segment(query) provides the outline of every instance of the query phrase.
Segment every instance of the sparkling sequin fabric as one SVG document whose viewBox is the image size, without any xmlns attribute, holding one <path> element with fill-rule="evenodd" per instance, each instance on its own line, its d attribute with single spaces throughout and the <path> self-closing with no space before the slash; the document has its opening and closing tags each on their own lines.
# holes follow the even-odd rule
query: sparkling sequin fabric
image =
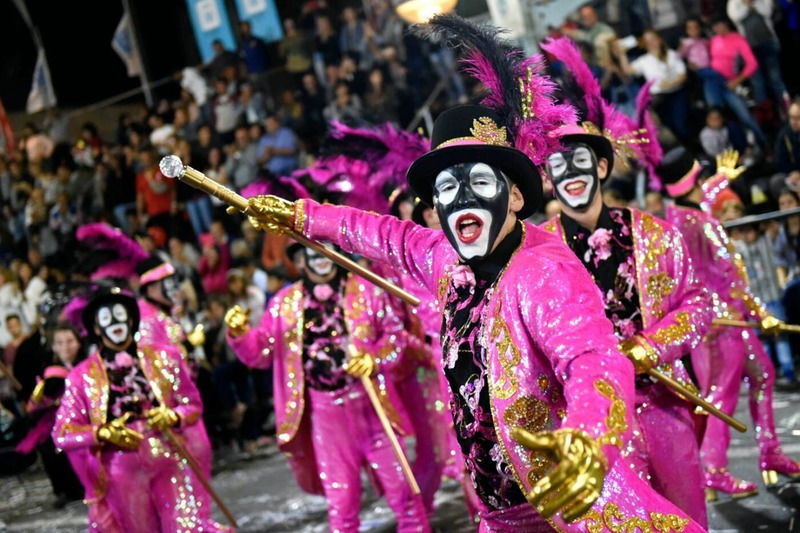
<svg viewBox="0 0 800 533">
<path fill-rule="evenodd" d="M 740 385 L 743 378 L 748 384 L 749 403 L 757 440 L 762 457 L 781 453 L 773 417 L 772 400 L 774 381 L 774 368 L 754 330 L 729 327 L 714 327 L 703 342 L 692 354 L 692 359 L 703 393 L 724 411 L 732 415 L 737 403 Z M 666 213 L 667 219 L 681 229 L 700 279 L 712 294 L 714 317 L 759 321 L 768 314 L 750 290 L 744 268 L 721 224 L 711 215 L 698 209 L 684 206 L 669 206 Z M 704 465 L 716 470 L 727 467 L 727 453 L 730 440 L 730 428 L 718 419 L 709 418 L 701 449 Z"/>
<path fill-rule="evenodd" d="M 322 487 L 314 458 L 314 448 L 308 425 L 306 388 L 308 384 L 304 363 L 305 310 L 309 299 L 301 281 L 280 290 L 273 298 L 259 325 L 240 337 L 228 337 L 228 343 L 239 359 L 248 366 L 256 368 L 273 368 L 274 396 L 278 439 L 281 449 L 288 453 L 287 458 L 300 487 L 307 492 L 322 494 Z M 401 322 L 394 314 L 386 313 L 388 296 L 352 275 L 345 283 L 343 301 L 344 324 L 347 340 L 375 358 L 380 370 L 390 371 L 409 341 Z M 407 414 L 402 408 L 392 381 L 379 373 L 374 380 L 390 419 L 400 432 L 410 432 Z M 341 432 L 347 432 L 347 426 L 341 426 Z"/>
<path fill-rule="evenodd" d="M 452 392 L 451 409 L 457 438 L 474 488 L 481 501 L 491 509 L 511 508 L 526 501 L 514 478 L 511 467 L 504 457 L 494 426 L 489 395 L 489 372 L 486 349 L 478 340 L 481 318 L 486 310 L 486 304 L 491 295 L 487 293 L 521 241 L 521 225 L 498 246 L 491 258 L 491 266 L 475 271 L 467 265 L 454 265 L 447 272 L 454 281 L 454 290 L 449 292 L 444 307 L 443 335 L 444 372 Z"/>
<path fill-rule="evenodd" d="M 66 453 L 85 489 L 89 506 L 90 530 L 148 532 L 164 528 L 174 531 L 228 531 L 211 519 L 211 499 L 186 463 L 166 439 L 156 431 L 149 429 L 143 420 L 135 420 L 130 425 L 145 436 L 137 450 L 123 451 L 106 444 L 98 445 L 95 436 L 97 429 L 110 418 L 111 379 L 104 358 L 96 351 L 70 372 L 61 405 L 57 413 L 53 436 L 56 445 Z M 207 443 L 197 424 L 203 410 L 199 395 L 179 354 L 170 345 L 158 346 L 140 345 L 136 355 L 136 362 L 145 378 L 149 389 L 158 400 L 175 411 L 180 418 L 180 425 L 173 430 L 194 457 L 210 456 Z M 120 408 L 124 409 L 127 403 L 122 401 Z"/>
<path fill-rule="evenodd" d="M 689 384 L 688 377 L 679 360 L 659 359 L 658 354 L 675 357 L 687 354 L 691 347 L 699 343 L 710 322 L 710 308 L 706 294 L 686 260 L 685 246 L 677 230 L 670 225 L 635 210 L 604 207 L 595 232 L 590 233 L 564 214 L 545 225 L 564 236 L 567 243 L 582 260 L 604 294 L 607 315 L 614 324 L 618 338 L 625 339 L 635 334 L 644 335 L 653 352 L 654 362 L 662 372 L 669 373 Z M 681 508 L 703 526 L 707 523 L 706 508 L 702 485 L 702 471 L 698 448 L 693 437 L 694 427 L 689 405 L 647 376 L 641 375 L 637 377 L 636 399 L 637 429 L 629 447 L 624 451 L 625 459 L 643 479 L 648 479 L 659 492 Z M 694 323 L 685 340 L 677 346 L 662 345 L 658 340 L 666 336 L 663 332 L 675 329 L 674 315 L 684 313 L 692 317 Z M 663 439 L 665 433 L 673 435 L 675 439 Z M 674 468 L 674 464 L 682 464 L 680 471 Z M 627 317 L 620 312 L 627 309 Z"/>
<path fill-rule="evenodd" d="M 601 531 L 603 527 L 614 531 L 621 523 L 641 521 L 651 525 L 663 515 L 681 523 L 674 531 L 704 531 L 681 511 L 661 497 L 616 458 L 628 438 L 633 400 L 633 373 L 631 364 L 616 352 L 617 341 L 611 324 L 605 317 L 600 294 L 583 266 L 559 239 L 525 223 L 522 244 L 498 280 L 481 321 L 478 341 L 486 350 L 490 404 L 499 445 L 521 490 L 525 492 L 552 467 L 545 457 L 522 448 L 510 438 L 509 429 L 518 426 L 534 431 L 563 427 L 580 428 L 599 440 L 611 466 L 600 501 L 592 508 L 600 517 L 599 526 L 582 523 L 567 524 L 557 517 L 550 522 L 561 531 Z M 431 230 L 388 216 L 379 216 L 354 209 L 303 201 L 305 236 L 335 243 L 347 251 L 358 253 L 420 283 L 444 302 L 455 286 L 446 268 L 457 263 L 457 256 L 441 231 Z M 516 524 L 514 531 L 531 531 L 541 526 L 541 518 L 515 513 L 508 519 Z M 478 514 L 502 525 L 503 510 L 492 511 L 485 507 Z M 608 508 L 608 520 L 602 515 Z"/>
</svg>

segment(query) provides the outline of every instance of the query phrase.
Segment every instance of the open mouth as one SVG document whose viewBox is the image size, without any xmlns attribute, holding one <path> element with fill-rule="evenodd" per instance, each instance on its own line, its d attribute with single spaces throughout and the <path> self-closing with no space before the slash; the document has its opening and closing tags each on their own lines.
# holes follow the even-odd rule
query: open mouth
<svg viewBox="0 0 800 533">
<path fill-rule="evenodd" d="M 587 186 L 587 181 L 580 179 L 576 179 L 578 180 L 573 180 L 565 184 L 564 189 L 567 194 L 571 196 L 578 196 L 582 195 L 585 191 Z"/>
<path fill-rule="evenodd" d="M 484 224 L 482 220 L 474 214 L 470 213 L 465 213 L 457 218 L 455 225 L 456 232 L 458 239 L 463 243 L 468 244 L 477 240 L 480 236 L 482 232 Z"/>
</svg>

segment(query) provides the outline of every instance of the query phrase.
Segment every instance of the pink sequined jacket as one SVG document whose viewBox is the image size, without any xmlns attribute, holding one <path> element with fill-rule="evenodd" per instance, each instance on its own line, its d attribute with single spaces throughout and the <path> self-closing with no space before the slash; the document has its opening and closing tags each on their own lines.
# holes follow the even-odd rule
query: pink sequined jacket
<svg viewBox="0 0 800 533">
<path fill-rule="evenodd" d="M 698 277 L 704 284 L 711 294 L 714 318 L 723 318 L 760 321 L 769 314 L 750 290 L 745 267 L 721 224 L 712 214 L 696 209 L 673 205 L 666 208 L 666 219 L 681 231 Z"/>
<path fill-rule="evenodd" d="M 109 382 L 101 356 L 95 352 L 73 369 L 68 376 L 64 395 L 57 414 L 52 436 L 57 447 L 66 452 L 78 476 L 86 489 L 86 500 L 91 501 L 102 499 L 108 479 L 101 458 L 102 446 L 98 445 L 95 435 L 98 428 L 107 421 Z M 182 435 L 190 451 L 196 454 L 200 451 L 194 448 L 197 425 L 202 413 L 202 405 L 199 395 L 180 356 L 168 344 L 157 347 L 140 344 L 138 354 L 142 370 L 157 398 L 163 398 L 163 403 L 175 411 L 180 417 L 180 426 L 175 429 L 176 435 Z"/>
<path fill-rule="evenodd" d="M 680 232 L 674 226 L 647 213 L 630 208 L 638 291 L 643 329 L 637 333 L 647 341 L 655 364 L 661 372 L 676 378 L 687 385 L 692 384 L 680 360 L 698 344 L 711 326 L 712 311 L 708 293 L 695 275 L 689 253 Z M 557 216 L 542 226 L 546 231 L 554 233 L 564 240 L 564 230 Z"/>
<path fill-rule="evenodd" d="M 228 336 L 228 343 L 240 360 L 246 365 L 257 368 L 273 368 L 274 399 L 279 447 L 287 454 L 289 462 L 299 486 L 306 492 L 323 494 L 316 466 L 307 410 L 303 360 L 303 314 L 305 294 L 301 281 L 276 292 L 263 316 L 259 326 L 236 338 Z M 396 430 L 401 433 L 410 433 L 410 424 L 407 413 L 402 409 L 392 379 L 385 379 L 386 372 L 403 363 L 401 356 L 405 351 L 409 340 L 401 319 L 395 313 L 387 312 L 390 308 L 389 295 L 355 276 L 349 276 L 345 288 L 345 323 L 351 341 L 359 350 L 375 357 L 379 371 L 373 378 L 387 414 Z"/>
<path fill-rule="evenodd" d="M 617 342 L 610 322 L 606 319 L 598 290 L 582 265 L 555 237 L 527 223 L 523 241 L 499 280 L 488 304 L 480 335 L 489 352 L 490 390 L 493 418 L 503 453 L 524 493 L 550 468 L 550 464 L 516 444 L 510 437 L 511 429 L 518 426 L 533 431 L 570 427 L 582 429 L 600 441 L 611 464 L 616 459 L 628 428 L 633 395 L 633 373 L 631 364 L 616 352 Z M 296 228 L 310 238 L 334 242 L 347 251 L 358 253 L 374 261 L 386 263 L 401 276 L 409 276 L 443 300 L 452 286 L 447 267 L 458 263 L 457 255 L 442 233 L 388 216 L 380 216 L 350 208 L 318 204 L 312 201 L 302 201 L 297 204 Z"/>
<path fill-rule="evenodd" d="M 141 317 L 139 331 L 141 338 L 145 343 L 149 343 L 154 345 L 171 344 L 177 349 L 186 357 L 185 348 L 182 346 L 185 339 L 185 333 L 179 324 L 163 311 L 143 298 L 139 298 L 137 301 Z"/>
</svg>

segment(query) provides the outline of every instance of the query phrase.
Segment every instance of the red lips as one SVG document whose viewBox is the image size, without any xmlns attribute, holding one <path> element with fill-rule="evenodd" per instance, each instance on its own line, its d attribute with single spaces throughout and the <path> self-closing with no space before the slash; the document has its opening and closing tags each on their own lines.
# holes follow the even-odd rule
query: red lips
<svg viewBox="0 0 800 533">
<path fill-rule="evenodd" d="M 564 185 L 564 189 L 566 193 L 572 196 L 578 196 L 582 194 L 585 190 L 587 185 L 586 181 L 580 179 L 571 181 Z"/>
<path fill-rule="evenodd" d="M 455 228 L 458 239 L 463 243 L 468 244 L 476 241 L 481 235 L 484 223 L 479 217 L 471 213 L 465 213 L 457 218 L 455 222 Z"/>
</svg>

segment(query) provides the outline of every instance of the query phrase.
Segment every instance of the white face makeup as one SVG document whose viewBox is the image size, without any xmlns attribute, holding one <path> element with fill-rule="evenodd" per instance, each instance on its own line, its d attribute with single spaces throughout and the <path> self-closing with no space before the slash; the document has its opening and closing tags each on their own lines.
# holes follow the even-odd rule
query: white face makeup
<svg viewBox="0 0 800 533">
<path fill-rule="evenodd" d="M 459 255 L 465 259 L 486 255 L 489 250 L 489 228 L 491 227 L 493 218 L 490 211 L 483 209 L 464 209 L 451 214 L 446 222 L 451 233 L 456 236 Z"/>
<path fill-rule="evenodd" d="M 488 255 L 503 223 L 508 204 L 508 180 L 496 169 L 484 162 L 458 164 L 441 171 L 434 180 L 434 201 L 440 220 L 446 221 L 443 230 L 462 259 L 467 260 Z"/>
<path fill-rule="evenodd" d="M 316 251 L 308 248 L 305 253 L 305 259 L 308 270 L 313 273 L 321 277 L 326 277 L 334 270 L 334 262 Z"/>
<path fill-rule="evenodd" d="M 597 170 L 594 155 L 588 147 L 579 144 L 574 150 L 567 150 L 550 155 L 547 162 L 547 168 L 558 198 L 561 202 L 574 209 L 581 209 L 586 207 L 591 203 L 597 188 Z"/>
<path fill-rule="evenodd" d="M 121 304 L 117 303 L 110 307 L 104 306 L 98 309 L 97 314 L 97 323 L 102 330 L 103 334 L 112 344 L 121 345 L 128 339 L 129 333 L 129 317 L 127 309 Z"/>
</svg>

